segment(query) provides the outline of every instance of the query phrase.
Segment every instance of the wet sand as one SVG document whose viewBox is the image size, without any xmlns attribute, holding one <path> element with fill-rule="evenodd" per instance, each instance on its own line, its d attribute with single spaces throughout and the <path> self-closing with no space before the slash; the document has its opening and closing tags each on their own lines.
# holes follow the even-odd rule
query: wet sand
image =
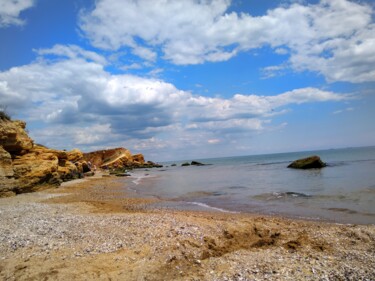
<svg viewBox="0 0 375 281">
<path fill-rule="evenodd" d="M 246 214 L 232 214 L 217 212 L 182 211 L 150 209 L 149 204 L 156 203 L 157 199 L 127 197 L 122 184 L 115 178 L 97 178 L 77 182 L 71 182 L 57 189 L 0 199 L 0 280 L 7 280 L 375 280 L 375 225 L 343 225 Z"/>
</svg>

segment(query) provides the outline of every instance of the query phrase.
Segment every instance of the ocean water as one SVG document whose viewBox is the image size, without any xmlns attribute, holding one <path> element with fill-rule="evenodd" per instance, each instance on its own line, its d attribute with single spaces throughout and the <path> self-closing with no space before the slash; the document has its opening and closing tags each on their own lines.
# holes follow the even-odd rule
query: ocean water
<svg viewBox="0 0 375 281">
<path fill-rule="evenodd" d="M 171 166 L 172 162 L 165 164 L 165 168 L 133 171 L 131 178 L 126 179 L 126 188 L 137 196 L 159 197 L 166 200 L 157 207 L 187 209 L 209 209 L 226 212 L 244 212 L 284 216 L 288 217 L 328 221 L 340 223 L 369 224 L 375 224 L 375 147 L 363 147 L 341 149 L 248 156 L 208 159 L 198 159 L 198 161 L 210 165 L 181 167 L 181 163 L 186 161 L 176 162 L 177 166 Z M 322 169 L 302 170 L 290 169 L 286 166 L 294 160 L 311 155 L 319 155 L 329 166 Z"/>
</svg>

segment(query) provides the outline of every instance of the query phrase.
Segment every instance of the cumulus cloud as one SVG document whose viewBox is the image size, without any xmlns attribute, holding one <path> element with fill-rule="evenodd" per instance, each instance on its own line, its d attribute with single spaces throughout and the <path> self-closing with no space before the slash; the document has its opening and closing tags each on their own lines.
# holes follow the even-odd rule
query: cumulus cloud
<svg viewBox="0 0 375 281">
<path fill-rule="evenodd" d="M 355 83 L 375 80 L 374 70 L 375 58 L 374 46 L 375 32 L 373 20 L 373 10 L 371 6 L 346 0 L 322 0 L 316 4 L 305 5 L 299 1 L 292 1 L 289 5 L 270 10 L 264 15 L 255 17 L 247 13 L 228 12 L 231 4 L 230 0 L 204 1 L 186 0 L 180 1 L 162 0 L 154 1 L 140 0 L 136 1 L 98 0 L 93 10 L 82 12 L 80 19 L 80 27 L 93 44 L 97 47 L 109 50 L 117 50 L 124 47 L 132 48 L 134 53 L 147 60 L 156 60 L 157 50 L 161 49 L 164 58 L 176 64 L 198 64 L 208 61 L 215 62 L 228 60 L 239 53 L 267 45 L 272 47 L 276 54 L 289 55 L 290 65 L 296 71 L 310 70 L 324 75 L 328 81 L 347 81 Z M 143 42 L 143 46 L 139 46 L 139 41 Z"/>
<path fill-rule="evenodd" d="M 231 134 L 249 133 L 253 132 L 258 133 L 266 130 L 275 115 L 288 113 L 287 107 L 293 104 L 347 100 L 351 96 L 313 88 L 298 89 L 272 96 L 237 94 L 230 98 L 216 98 L 206 97 L 180 90 L 172 84 L 156 78 L 147 78 L 125 74 L 113 74 L 106 71 L 101 57 L 74 46 L 56 46 L 51 49 L 37 51 L 40 57 L 31 64 L 12 68 L 6 71 L 0 72 L 0 99 L 13 112 L 22 112 L 28 121 L 44 120 L 46 128 L 34 131 L 37 141 L 53 146 L 60 147 L 67 143 L 74 143 L 87 150 L 97 147 L 115 146 L 132 144 L 137 148 L 156 144 L 160 147 L 176 147 L 178 143 L 190 146 L 205 143 L 218 144 L 225 138 L 230 139 Z M 49 58 L 51 54 L 59 57 Z"/>
<path fill-rule="evenodd" d="M 3 1 L 0 1 L 0 28 L 2 27 L 6 27 L 12 25 L 17 25 L 19 26 L 24 24 L 25 22 L 20 17 L 20 13 L 25 10 L 31 8 L 34 4 L 34 0 L 7 0 Z"/>
</svg>

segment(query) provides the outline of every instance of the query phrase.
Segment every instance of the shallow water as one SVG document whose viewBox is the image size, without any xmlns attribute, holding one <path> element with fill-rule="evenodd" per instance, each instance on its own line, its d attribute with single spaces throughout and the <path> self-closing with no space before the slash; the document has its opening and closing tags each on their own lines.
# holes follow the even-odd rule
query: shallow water
<svg viewBox="0 0 375 281">
<path fill-rule="evenodd" d="M 162 207 L 193 209 L 198 208 L 215 208 L 222 211 L 247 212 L 270 214 L 277 214 L 292 217 L 326 220 L 342 223 L 375 224 L 375 147 L 366 147 L 306 152 L 274 154 L 198 160 L 201 162 L 213 165 L 181 167 L 181 163 L 186 161 L 176 162 L 177 166 L 173 167 L 168 162 L 163 169 L 139 170 L 134 172 L 132 179 L 128 180 L 126 187 L 142 196 L 153 196 L 169 200 Z M 285 168 L 289 163 L 296 159 L 318 154 L 328 165 L 325 169 L 299 170 Z"/>
</svg>

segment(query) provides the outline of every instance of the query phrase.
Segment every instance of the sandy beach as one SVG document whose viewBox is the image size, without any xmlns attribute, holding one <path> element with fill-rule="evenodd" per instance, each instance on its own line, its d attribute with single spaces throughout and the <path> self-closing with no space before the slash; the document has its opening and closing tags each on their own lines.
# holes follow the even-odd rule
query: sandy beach
<svg viewBox="0 0 375 281">
<path fill-rule="evenodd" d="M 7 280 L 375 280 L 375 225 L 346 225 L 296 220 L 247 214 L 232 214 L 207 212 L 155 210 L 145 207 L 155 199 L 132 198 L 125 196 L 122 184 L 114 177 L 98 178 L 72 182 L 58 188 L 0 199 L 0 280 Z"/>
</svg>

